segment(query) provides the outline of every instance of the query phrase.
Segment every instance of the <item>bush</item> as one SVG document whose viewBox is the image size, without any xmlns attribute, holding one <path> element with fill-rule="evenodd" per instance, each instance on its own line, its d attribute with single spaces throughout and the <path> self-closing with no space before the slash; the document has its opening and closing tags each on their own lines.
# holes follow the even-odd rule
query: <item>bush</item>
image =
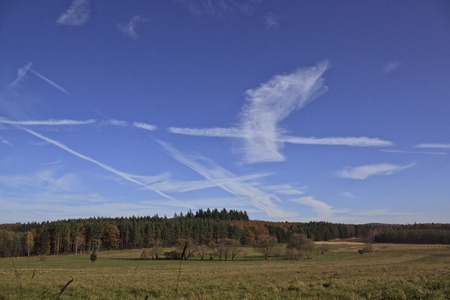
<svg viewBox="0 0 450 300">
<path fill-rule="evenodd" d="M 289 260 L 299 260 L 301 257 L 301 252 L 295 248 L 287 248 L 285 254 L 285 258 Z"/>
<path fill-rule="evenodd" d="M 320 253 L 323 254 L 327 253 L 328 251 L 328 245 L 324 244 L 322 244 L 320 248 Z"/>
<path fill-rule="evenodd" d="M 97 259 L 97 255 L 95 251 L 94 250 L 90 256 L 90 259 L 92 263 L 96 263 L 95 262 Z"/>
<path fill-rule="evenodd" d="M 166 259 L 175 260 L 180 260 L 181 258 L 181 253 L 178 252 L 180 251 L 174 250 L 170 251 L 168 251 L 164 252 L 164 255 Z"/>
<path fill-rule="evenodd" d="M 147 249 L 144 249 L 142 253 L 141 254 L 140 259 L 143 260 L 147 260 L 148 258 Z"/>
<path fill-rule="evenodd" d="M 153 259 L 154 259 L 158 260 L 160 256 L 163 252 L 163 248 L 160 244 L 159 242 L 153 242 L 155 243 L 151 246 L 153 247 L 149 249 L 148 254 Z"/>
</svg>

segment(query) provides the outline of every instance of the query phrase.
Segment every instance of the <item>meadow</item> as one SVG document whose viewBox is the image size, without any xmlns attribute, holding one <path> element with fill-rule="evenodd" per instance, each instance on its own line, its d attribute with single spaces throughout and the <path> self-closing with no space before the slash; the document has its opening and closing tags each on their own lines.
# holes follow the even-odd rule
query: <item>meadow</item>
<svg viewBox="0 0 450 300">
<path fill-rule="evenodd" d="M 100 252 L 95 263 L 90 262 L 89 254 L 48 256 L 43 259 L 39 257 L 7 258 L 0 259 L 0 299 L 188 299 L 450 299 L 450 245 L 410 245 L 374 244 L 372 253 L 359 254 L 357 250 L 363 247 L 358 244 L 346 244 L 328 243 L 328 252 L 320 254 L 321 244 L 316 245 L 317 250 L 311 260 L 265 260 L 251 248 L 244 248 L 234 261 L 202 260 L 196 257 L 183 261 L 157 260 L 140 260 L 142 250 Z M 61 290 L 71 280 L 61 294 Z"/>
</svg>

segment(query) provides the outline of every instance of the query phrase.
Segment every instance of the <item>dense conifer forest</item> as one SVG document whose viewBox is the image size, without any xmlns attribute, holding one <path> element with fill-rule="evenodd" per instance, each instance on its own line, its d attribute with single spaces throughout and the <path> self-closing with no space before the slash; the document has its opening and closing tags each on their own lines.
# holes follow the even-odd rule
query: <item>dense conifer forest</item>
<svg viewBox="0 0 450 300">
<path fill-rule="evenodd" d="M 212 209 L 176 214 L 171 218 L 158 216 L 109 218 L 103 217 L 84 219 L 74 219 L 37 223 L 0 224 L 0 257 L 89 253 L 93 251 L 109 250 L 150 248 L 156 245 L 160 247 L 171 247 L 176 245 L 179 239 L 189 240 L 199 245 L 211 245 L 225 239 L 238 241 L 241 245 L 255 245 L 259 236 L 274 236 L 279 243 L 287 243 L 293 234 L 301 234 L 314 241 L 323 241 L 356 237 L 368 241 L 392 243 L 431 243 L 450 244 L 450 224 L 424 224 L 402 225 L 374 224 L 355 225 L 351 224 L 340 224 L 325 222 L 278 222 L 250 221 L 246 211 L 224 210 Z"/>
</svg>

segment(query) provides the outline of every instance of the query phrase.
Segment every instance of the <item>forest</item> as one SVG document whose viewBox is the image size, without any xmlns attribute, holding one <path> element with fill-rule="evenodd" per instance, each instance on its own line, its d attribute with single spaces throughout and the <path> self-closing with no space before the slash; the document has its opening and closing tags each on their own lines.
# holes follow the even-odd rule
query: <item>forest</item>
<svg viewBox="0 0 450 300">
<path fill-rule="evenodd" d="M 188 240 L 197 245 L 211 245 L 226 241 L 235 241 L 242 245 L 254 246 L 258 241 L 258 237 L 273 236 L 278 243 L 289 243 L 293 234 L 300 234 L 313 241 L 326 241 L 336 239 L 359 238 L 363 241 L 389 243 L 407 243 L 450 244 L 450 224 L 414 224 L 410 225 L 368 224 L 358 225 L 323 222 L 274 222 L 250 220 L 246 211 L 208 209 L 176 214 L 171 218 L 157 216 L 159 215 L 141 217 L 137 216 L 114 218 L 99 217 L 84 219 L 74 219 L 37 223 L 0 224 L 0 257 L 69 254 L 88 253 L 94 251 L 136 249 L 150 248 L 157 246 L 165 248 L 176 246 L 180 239 Z"/>
</svg>

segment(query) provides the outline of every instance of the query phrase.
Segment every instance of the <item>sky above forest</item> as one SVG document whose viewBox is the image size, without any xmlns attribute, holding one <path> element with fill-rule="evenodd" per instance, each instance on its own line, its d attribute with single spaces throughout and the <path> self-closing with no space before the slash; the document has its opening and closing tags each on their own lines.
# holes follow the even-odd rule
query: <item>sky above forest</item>
<svg viewBox="0 0 450 300">
<path fill-rule="evenodd" d="M 2 0 L 0 9 L 0 223 L 29 222 L 71 218 L 164 215 L 209 208 L 245 210 L 251 219 L 278 221 L 323 221 L 358 224 L 371 222 L 398 223 L 450 222 L 450 1 L 399 1 L 147 0 L 143 1 L 77 0 L 46 1 Z"/>
</svg>

